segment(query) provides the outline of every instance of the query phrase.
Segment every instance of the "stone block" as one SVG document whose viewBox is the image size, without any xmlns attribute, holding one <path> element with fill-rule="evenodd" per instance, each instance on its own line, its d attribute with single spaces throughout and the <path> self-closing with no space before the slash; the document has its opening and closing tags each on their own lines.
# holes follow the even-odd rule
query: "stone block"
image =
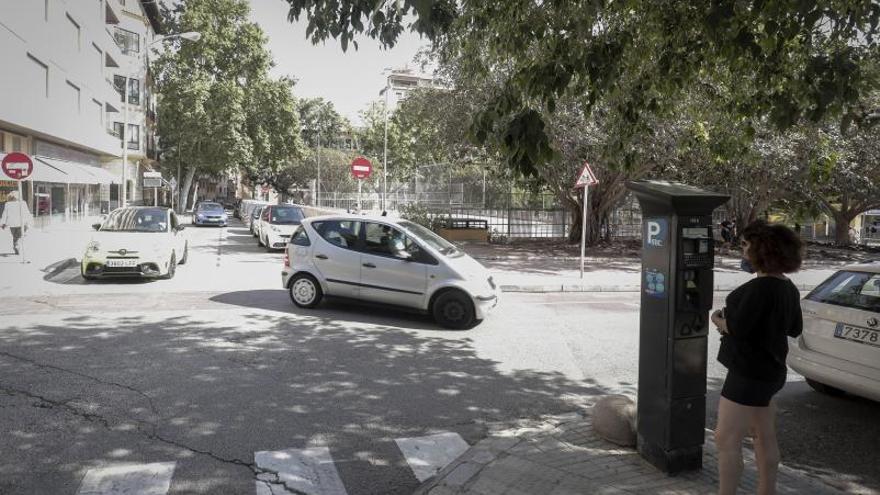
<svg viewBox="0 0 880 495">
<path fill-rule="evenodd" d="M 624 447 L 634 447 L 636 443 L 636 404 L 628 397 L 621 395 L 609 395 L 599 399 L 593 407 L 591 415 L 594 430 L 598 436 L 608 441 Z"/>
</svg>

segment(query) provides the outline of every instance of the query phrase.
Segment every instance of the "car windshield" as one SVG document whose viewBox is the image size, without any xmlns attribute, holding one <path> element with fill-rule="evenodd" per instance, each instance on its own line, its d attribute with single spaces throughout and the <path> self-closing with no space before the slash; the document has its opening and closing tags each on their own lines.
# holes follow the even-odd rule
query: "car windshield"
<svg viewBox="0 0 880 495">
<path fill-rule="evenodd" d="M 255 218 L 259 217 L 262 211 L 263 207 L 264 206 L 256 206 L 252 212 L 252 216 Z"/>
<path fill-rule="evenodd" d="M 167 210 L 160 208 L 124 208 L 113 211 L 103 223 L 99 231 L 124 232 L 168 232 L 169 228 Z"/>
<path fill-rule="evenodd" d="M 457 257 L 463 254 L 457 247 L 425 227 L 408 221 L 402 221 L 398 223 L 421 241 L 435 249 L 445 256 L 453 257 Z"/>
<path fill-rule="evenodd" d="M 304 216 L 300 208 L 289 206 L 273 206 L 270 211 L 270 223 L 275 224 L 299 224 L 304 217 Z"/>
<path fill-rule="evenodd" d="M 223 208 L 220 204 L 214 203 L 204 203 L 199 206 L 198 211 L 203 212 L 223 212 Z"/>
<path fill-rule="evenodd" d="M 880 313 L 880 274 L 854 271 L 840 271 L 820 285 L 807 296 L 808 300 Z"/>
</svg>

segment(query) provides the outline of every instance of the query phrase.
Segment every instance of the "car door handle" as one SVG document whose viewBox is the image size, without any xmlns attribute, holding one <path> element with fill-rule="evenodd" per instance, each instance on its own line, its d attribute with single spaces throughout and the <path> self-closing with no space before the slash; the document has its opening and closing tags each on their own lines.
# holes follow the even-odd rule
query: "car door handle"
<svg viewBox="0 0 880 495">
<path fill-rule="evenodd" d="M 327 260 L 328 258 L 329 257 L 323 254 L 319 254 L 315 256 L 315 258 L 323 260 Z"/>
<path fill-rule="evenodd" d="M 376 265 L 372 263 L 363 263 L 363 265 L 361 266 L 368 268 L 376 268 Z"/>
</svg>

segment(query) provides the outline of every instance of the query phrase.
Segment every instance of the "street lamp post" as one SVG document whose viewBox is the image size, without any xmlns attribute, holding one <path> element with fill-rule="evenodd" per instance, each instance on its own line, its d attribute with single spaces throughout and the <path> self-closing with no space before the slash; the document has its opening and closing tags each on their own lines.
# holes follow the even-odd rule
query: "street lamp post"
<svg viewBox="0 0 880 495">
<path fill-rule="evenodd" d="M 386 76 L 386 85 L 383 90 L 385 99 L 384 102 L 384 134 L 383 157 L 383 186 L 382 207 L 383 211 L 387 211 L 387 181 L 388 163 L 387 159 L 388 149 L 388 96 L 390 89 L 390 68 L 387 68 L 383 71 Z"/>
<path fill-rule="evenodd" d="M 119 203 L 121 207 L 127 206 L 127 179 L 128 151 L 129 99 L 130 81 L 135 73 L 135 70 L 146 64 L 148 51 L 154 44 L 177 38 L 193 41 L 198 41 L 201 37 L 200 32 L 186 32 L 184 33 L 166 36 L 159 36 L 150 43 L 144 46 L 143 53 L 137 54 L 137 67 L 134 63 L 129 65 L 123 89 L 123 117 L 122 140 L 122 183 L 120 189 L 120 194 Z"/>
</svg>

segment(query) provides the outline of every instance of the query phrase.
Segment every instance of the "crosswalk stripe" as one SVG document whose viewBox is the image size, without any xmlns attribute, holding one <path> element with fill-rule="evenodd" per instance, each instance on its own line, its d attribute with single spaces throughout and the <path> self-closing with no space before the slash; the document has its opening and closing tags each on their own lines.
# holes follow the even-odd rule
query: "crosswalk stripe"
<svg viewBox="0 0 880 495">
<path fill-rule="evenodd" d="M 452 432 L 446 432 L 438 434 L 420 437 L 394 439 L 418 480 L 422 482 L 434 475 L 466 451 L 470 447 L 459 434 Z"/>
<path fill-rule="evenodd" d="M 316 447 L 305 449 L 289 449 L 277 451 L 265 451 L 255 452 L 254 457 L 255 462 L 258 467 L 269 472 L 258 475 L 256 485 L 257 495 L 273 495 L 271 482 L 283 483 L 287 487 L 302 493 L 310 495 L 348 495 L 327 447 Z M 277 493 L 285 493 L 281 486 L 278 486 Z"/>
<path fill-rule="evenodd" d="M 126 495 L 130 494 L 147 495 L 164 495 L 168 492 L 176 462 L 162 462 L 160 463 L 138 464 L 116 464 L 88 470 L 77 493 L 79 495 Z"/>
</svg>

